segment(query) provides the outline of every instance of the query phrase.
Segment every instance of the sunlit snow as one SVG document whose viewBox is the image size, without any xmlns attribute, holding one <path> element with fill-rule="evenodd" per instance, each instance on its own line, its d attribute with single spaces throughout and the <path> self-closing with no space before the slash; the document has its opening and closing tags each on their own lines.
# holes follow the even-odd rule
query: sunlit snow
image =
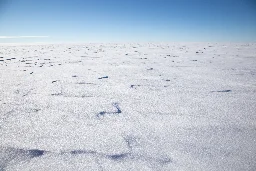
<svg viewBox="0 0 256 171">
<path fill-rule="evenodd" d="M 157 171 L 161 170 L 252 170 L 256 169 L 256 44 L 214 43 L 138 43 L 113 44 L 65 44 L 0 46 L 0 170 L 99 170 L 120 171 L 125 170 L 146 171 L 153 170 Z"/>
</svg>

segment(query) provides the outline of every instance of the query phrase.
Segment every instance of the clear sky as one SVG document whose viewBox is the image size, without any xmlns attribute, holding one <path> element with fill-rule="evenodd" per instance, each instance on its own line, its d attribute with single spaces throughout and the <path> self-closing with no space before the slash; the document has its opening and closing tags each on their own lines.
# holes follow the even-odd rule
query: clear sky
<svg viewBox="0 0 256 171">
<path fill-rule="evenodd" d="M 179 41 L 184 42 L 189 41 L 198 42 L 203 41 L 216 42 L 220 41 L 235 42 L 256 42 L 256 0 L 41 0 L 0 0 L 0 43 L 9 42 L 143 42 L 147 41 L 164 42 L 174 42 Z"/>
</svg>

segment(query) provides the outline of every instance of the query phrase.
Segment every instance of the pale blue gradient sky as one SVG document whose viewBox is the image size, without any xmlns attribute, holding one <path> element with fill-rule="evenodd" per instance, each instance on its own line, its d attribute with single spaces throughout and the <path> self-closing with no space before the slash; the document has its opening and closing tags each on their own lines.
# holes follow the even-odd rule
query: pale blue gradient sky
<svg viewBox="0 0 256 171">
<path fill-rule="evenodd" d="M 256 5 L 254 0 L 125 0 L 74 0 L 70 1 L 64 0 L 46 0 L 42 1 L 28 0 L 1 0 L 0 7 L 0 43 L 15 42 L 137 42 L 153 41 L 160 42 L 190 41 L 197 42 L 203 41 L 214 42 L 222 41 L 233 42 L 256 42 Z"/>
</svg>

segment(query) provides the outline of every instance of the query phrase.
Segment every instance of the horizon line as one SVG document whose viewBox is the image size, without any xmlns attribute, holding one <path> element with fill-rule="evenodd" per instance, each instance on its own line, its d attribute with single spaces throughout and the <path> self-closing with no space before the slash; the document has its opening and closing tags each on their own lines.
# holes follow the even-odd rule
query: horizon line
<svg viewBox="0 0 256 171">
<path fill-rule="evenodd" d="M 18 39 L 31 38 L 48 38 L 51 36 L 0 36 L 0 39 Z"/>
</svg>

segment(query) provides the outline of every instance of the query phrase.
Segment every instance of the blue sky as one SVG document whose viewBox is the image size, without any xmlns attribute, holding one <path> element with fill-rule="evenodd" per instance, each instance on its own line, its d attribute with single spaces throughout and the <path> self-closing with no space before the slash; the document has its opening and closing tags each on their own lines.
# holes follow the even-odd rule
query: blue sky
<svg viewBox="0 0 256 171">
<path fill-rule="evenodd" d="M 214 42 L 256 42 L 256 4 L 255 0 L 69 0 L 45 0 L 41 1 L 33 0 L 0 0 L 0 43 L 9 42 L 144 42 L 148 41 L 161 42 L 174 42 L 178 41 L 185 42 L 199 42 L 203 41 Z"/>
</svg>

